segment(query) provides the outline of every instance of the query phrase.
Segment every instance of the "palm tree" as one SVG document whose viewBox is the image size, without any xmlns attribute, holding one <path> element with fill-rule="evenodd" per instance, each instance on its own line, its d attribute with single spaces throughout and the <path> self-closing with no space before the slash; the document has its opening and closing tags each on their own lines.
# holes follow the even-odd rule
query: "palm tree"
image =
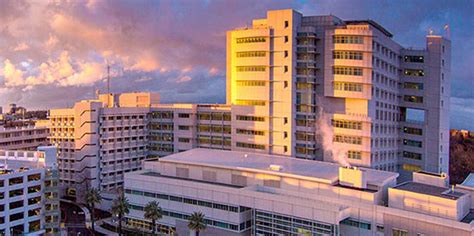
<svg viewBox="0 0 474 236">
<path fill-rule="evenodd" d="M 190 217 L 189 221 L 188 226 L 189 229 L 195 231 L 196 235 L 197 236 L 199 236 L 199 232 L 205 230 L 207 226 L 205 222 L 205 215 L 201 212 L 194 212 Z"/>
<path fill-rule="evenodd" d="M 159 203 L 155 201 L 151 201 L 145 206 L 144 211 L 144 218 L 152 221 L 152 235 L 155 235 L 156 223 L 156 221 L 162 218 L 162 210 L 160 206 L 159 208 Z"/>
<path fill-rule="evenodd" d="M 96 204 L 100 204 L 102 200 L 102 198 L 99 192 L 96 188 L 92 188 L 88 190 L 87 191 L 85 195 L 85 201 L 91 212 L 92 230 L 94 233 L 95 231 L 95 226 L 94 228 L 95 220 L 95 206 Z"/>
<path fill-rule="evenodd" d="M 119 235 L 121 236 L 122 234 L 122 221 L 124 216 L 129 213 L 130 204 L 129 203 L 127 198 L 122 194 L 120 196 L 113 201 L 111 211 L 113 215 L 117 215 L 119 219 Z"/>
</svg>

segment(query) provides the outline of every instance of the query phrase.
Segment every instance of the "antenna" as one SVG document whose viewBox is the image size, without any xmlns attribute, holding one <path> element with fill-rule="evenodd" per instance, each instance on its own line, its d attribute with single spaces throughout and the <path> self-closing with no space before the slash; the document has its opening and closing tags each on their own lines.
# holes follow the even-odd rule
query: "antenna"
<svg viewBox="0 0 474 236">
<path fill-rule="evenodd" d="M 447 23 L 444 27 L 445 32 L 446 30 L 446 35 L 447 39 L 450 39 L 450 28 L 448 24 Z"/>
<path fill-rule="evenodd" d="M 110 94 L 110 65 L 108 60 L 106 60 L 107 64 L 107 93 Z"/>
</svg>

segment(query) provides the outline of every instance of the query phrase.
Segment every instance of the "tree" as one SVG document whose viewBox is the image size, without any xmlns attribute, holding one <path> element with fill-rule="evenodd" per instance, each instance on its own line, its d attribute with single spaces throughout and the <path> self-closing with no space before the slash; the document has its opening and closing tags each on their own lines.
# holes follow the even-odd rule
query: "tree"
<svg viewBox="0 0 474 236">
<path fill-rule="evenodd" d="M 119 219 L 119 235 L 121 236 L 122 234 L 122 223 L 123 217 L 129 213 L 129 211 L 130 205 L 128 200 L 122 193 L 120 196 L 113 201 L 111 211 L 113 215 L 117 215 Z"/>
<path fill-rule="evenodd" d="M 162 210 L 158 202 L 154 201 L 151 201 L 145 206 L 144 211 L 144 218 L 152 221 L 152 235 L 155 235 L 156 225 L 156 221 L 162 218 Z"/>
<path fill-rule="evenodd" d="M 92 229 L 93 232 L 95 232 L 95 225 L 94 227 L 95 221 L 95 206 L 96 204 L 100 204 L 102 200 L 102 198 L 99 192 L 96 188 L 90 188 L 86 193 L 85 197 L 85 201 L 91 213 Z"/>
<path fill-rule="evenodd" d="M 188 228 L 196 232 L 196 236 L 199 236 L 200 231 L 201 231 L 205 230 L 207 226 L 205 222 L 205 215 L 201 212 L 194 212 L 190 217 L 188 225 Z"/>
</svg>

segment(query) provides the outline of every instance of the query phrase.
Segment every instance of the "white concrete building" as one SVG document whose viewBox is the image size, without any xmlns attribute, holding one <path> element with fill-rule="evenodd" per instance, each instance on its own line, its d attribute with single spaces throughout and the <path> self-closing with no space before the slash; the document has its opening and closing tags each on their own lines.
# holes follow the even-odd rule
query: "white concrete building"
<svg viewBox="0 0 474 236">
<path fill-rule="evenodd" d="M 58 192 L 58 177 L 56 159 L 56 147 L 39 147 L 37 151 L 22 151 L 0 150 L 0 234 L 8 236 L 11 235 L 38 235 L 42 234 L 55 235 L 59 235 L 59 230 L 60 214 Z"/>
<path fill-rule="evenodd" d="M 175 232 L 181 235 L 188 235 L 187 219 L 193 212 L 200 211 L 205 214 L 207 228 L 201 235 L 432 235 L 451 235 L 468 236 L 473 235 L 474 225 L 470 193 L 457 188 L 453 191 L 444 185 L 445 176 L 427 173 L 418 173 L 415 181 L 396 184 L 397 173 L 363 168 L 347 168 L 331 163 L 290 158 L 274 155 L 207 149 L 195 149 L 162 158 L 158 161 L 147 161 L 143 170 L 125 174 L 125 193 L 130 202 L 132 210 L 127 216 L 128 227 L 140 227 L 151 229 L 150 222 L 144 218 L 144 206 L 151 201 L 158 201 L 165 215 L 159 222 L 159 230 L 165 233 Z"/>
<path fill-rule="evenodd" d="M 37 147 L 48 144 L 48 132 L 49 130 L 47 126 L 43 124 L 39 124 L 41 125 L 24 127 L 6 128 L 0 125 L 0 149 L 11 150 L 28 150 L 32 151 L 37 149 Z"/>
<path fill-rule="evenodd" d="M 115 95 L 102 94 L 95 100 L 86 100 L 76 103 L 73 108 L 65 109 L 55 109 L 50 111 L 50 143 L 58 147 L 59 156 L 58 161 L 60 175 L 61 195 L 67 195 L 81 201 L 86 188 L 96 188 L 102 191 L 114 191 L 122 186 L 124 173 L 141 169 L 143 160 L 147 157 L 148 133 L 148 115 L 151 104 L 159 102 L 159 95 L 151 93 L 131 93 Z"/>
</svg>

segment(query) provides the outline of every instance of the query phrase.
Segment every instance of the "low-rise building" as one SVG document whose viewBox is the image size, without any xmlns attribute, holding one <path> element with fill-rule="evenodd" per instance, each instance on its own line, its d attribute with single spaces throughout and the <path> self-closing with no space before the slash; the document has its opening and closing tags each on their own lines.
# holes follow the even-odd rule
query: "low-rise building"
<svg viewBox="0 0 474 236">
<path fill-rule="evenodd" d="M 36 150 L 40 146 L 48 144 L 48 136 L 49 130 L 45 123 L 41 123 L 34 126 L 27 126 L 6 128 L 0 125 L 0 149 L 9 150 Z"/>
<path fill-rule="evenodd" d="M 127 224 L 131 227 L 140 227 L 151 229 L 150 222 L 144 218 L 144 208 L 149 201 L 158 201 L 163 210 L 164 217 L 159 221 L 159 229 L 164 233 L 176 232 L 180 235 L 190 234 L 187 225 L 189 217 L 193 212 L 200 211 L 204 213 L 208 228 L 201 234 L 208 235 L 448 235 L 472 235 L 474 224 L 468 220 L 472 210 L 470 193 L 448 188 L 444 181 L 445 176 L 428 173 L 417 173 L 413 181 L 397 184 L 397 173 L 365 168 L 343 167 L 333 163 L 282 157 L 274 155 L 207 149 L 194 149 L 189 151 L 173 154 L 156 161 L 146 161 L 143 170 L 125 174 L 125 194 L 131 205 L 131 210 L 127 217 Z"/>
<path fill-rule="evenodd" d="M 59 235 L 59 228 L 60 216 L 58 192 L 58 177 L 56 161 L 56 147 L 39 147 L 37 151 L 22 151 L 0 150 L 0 235 L 38 235 L 42 234 L 53 235 Z"/>
</svg>

